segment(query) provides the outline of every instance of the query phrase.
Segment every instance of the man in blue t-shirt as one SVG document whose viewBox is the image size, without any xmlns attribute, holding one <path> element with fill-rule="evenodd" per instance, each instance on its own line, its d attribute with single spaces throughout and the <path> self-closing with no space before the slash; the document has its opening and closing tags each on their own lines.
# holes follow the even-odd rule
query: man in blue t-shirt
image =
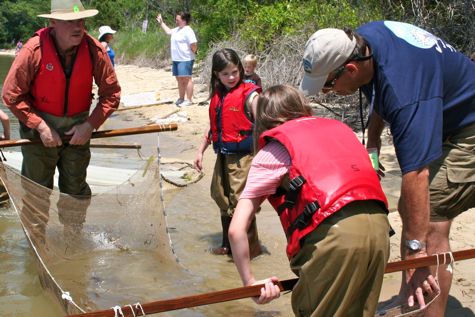
<svg viewBox="0 0 475 317">
<path fill-rule="evenodd" d="M 449 240 L 450 227 L 454 217 L 475 205 L 475 63 L 439 38 L 413 25 L 390 21 L 378 21 L 363 25 L 354 32 L 350 30 L 327 29 L 319 30 L 311 36 L 306 45 L 303 60 L 305 75 L 300 88 L 308 94 L 332 91 L 341 95 L 351 94 L 360 88 L 370 101 L 370 116 L 367 147 L 381 147 L 380 137 L 385 121 L 389 123 L 399 164 L 403 175 L 399 208 L 403 223 L 401 247 L 403 258 L 410 259 L 450 251 Z M 426 268 L 406 271 L 401 294 L 412 307 L 417 300 L 421 307 L 425 306 L 423 293 L 437 295 L 438 285 L 434 278 L 436 268 Z M 450 288 L 452 275 L 446 264 L 439 267 L 440 296 L 427 309 L 426 316 L 443 316 Z"/>
</svg>

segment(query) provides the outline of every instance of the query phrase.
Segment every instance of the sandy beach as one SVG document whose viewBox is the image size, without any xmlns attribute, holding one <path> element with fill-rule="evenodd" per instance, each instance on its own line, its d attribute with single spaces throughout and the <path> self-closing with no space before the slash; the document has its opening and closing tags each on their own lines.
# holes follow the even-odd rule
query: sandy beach
<svg viewBox="0 0 475 317">
<path fill-rule="evenodd" d="M 198 77 L 194 78 L 195 85 L 194 104 L 181 110 L 172 103 L 178 96 L 176 82 L 169 69 L 158 69 L 139 67 L 128 65 L 118 65 L 116 69 L 121 86 L 123 96 L 131 95 L 146 92 L 155 92 L 158 100 L 165 103 L 160 105 L 120 111 L 122 116 L 140 117 L 151 123 L 177 113 L 181 114 L 180 118 L 187 118 L 179 123 L 178 131 L 173 133 L 173 137 L 179 140 L 182 149 L 176 158 L 165 158 L 168 159 L 177 159 L 192 162 L 204 130 L 208 122 L 208 107 L 197 105 L 207 99 L 207 86 L 198 84 Z M 475 259 L 455 263 L 453 284 L 450 295 L 448 312 L 445 316 L 474 316 L 475 306 Z M 399 194 L 400 174 L 392 146 L 388 140 L 383 147 L 380 159 L 386 168 L 386 177 L 382 180 L 383 186 L 390 202 L 391 212 L 389 216 L 391 224 L 397 234 L 391 238 L 391 254 L 390 261 L 399 260 L 399 246 L 401 227 L 401 221 L 396 209 Z M 452 226 L 451 243 L 453 251 L 475 248 L 474 230 L 475 224 L 475 212 L 472 210 L 456 218 Z M 400 281 L 400 273 L 386 274 L 380 301 L 386 300 L 397 294 Z M 205 158 L 205 172 L 211 175 L 214 158 L 212 151 L 207 151 Z M 266 224 L 258 218 L 259 231 L 265 232 Z M 261 238 L 264 245 L 272 243 L 266 240 L 266 236 L 262 233 Z M 210 177 L 206 177 L 199 182 L 209 182 Z M 281 255 L 278 260 L 286 260 Z M 284 267 L 287 263 L 281 263 Z"/>
<path fill-rule="evenodd" d="M 4 49 L 0 49 L 0 55 L 13 56 L 15 56 L 15 50 L 13 49 L 8 50 Z"/>
</svg>

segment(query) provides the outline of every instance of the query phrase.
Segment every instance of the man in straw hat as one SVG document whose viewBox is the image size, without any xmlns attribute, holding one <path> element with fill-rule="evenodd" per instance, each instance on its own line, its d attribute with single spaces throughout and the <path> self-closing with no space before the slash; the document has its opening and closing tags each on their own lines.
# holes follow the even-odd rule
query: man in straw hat
<svg viewBox="0 0 475 317">
<path fill-rule="evenodd" d="M 333 91 L 341 95 L 351 94 L 360 88 L 370 102 L 370 116 L 367 147 L 380 147 L 384 121 L 389 123 L 399 164 L 402 172 L 401 196 L 399 202 L 399 210 L 403 223 L 401 245 L 402 258 L 409 259 L 450 251 L 449 234 L 453 218 L 475 205 L 475 64 L 443 40 L 415 26 L 404 23 L 389 21 L 378 21 L 363 25 L 354 32 L 335 29 L 322 29 L 313 34 L 306 44 L 303 59 L 305 75 L 300 88 L 308 94 Z M 412 269 L 404 272 L 400 295 L 400 300 L 413 307 L 417 302 L 421 307 L 425 307 L 424 294 L 437 294 L 439 287 L 435 279 L 437 269 L 425 267 L 417 270 Z M 438 270 L 438 281 L 440 285 L 440 296 L 426 310 L 426 316 L 443 316 L 452 279 L 451 266 L 441 265 Z"/>
<path fill-rule="evenodd" d="M 22 147 L 23 158 L 22 175 L 48 188 L 53 188 L 53 177 L 57 166 L 59 173 L 59 190 L 65 194 L 90 196 L 91 191 L 86 181 L 86 171 L 90 158 L 89 141 L 93 130 L 99 128 L 106 119 L 118 107 L 120 100 L 120 87 L 115 73 L 107 53 L 99 42 L 86 33 L 84 19 L 96 15 L 98 10 L 86 10 L 79 0 L 51 0 L 51 14 L 42 14 L 38 16 L 50 19 L 50 26 L 39 30 L 28 41 L 15 59 L 5 80 L 2 93 L 4 103 L 20 121 L 20 134 L 22 138 L 41 139 L 43 145 L 28 145 Z M 91 114 L 89 112 L 93 97 L 92 91 L 93 77 L 98 87 L 98 102 Z M 60 139 L 64 136 L 72 136 L 67 143 Z"/>
</svg>

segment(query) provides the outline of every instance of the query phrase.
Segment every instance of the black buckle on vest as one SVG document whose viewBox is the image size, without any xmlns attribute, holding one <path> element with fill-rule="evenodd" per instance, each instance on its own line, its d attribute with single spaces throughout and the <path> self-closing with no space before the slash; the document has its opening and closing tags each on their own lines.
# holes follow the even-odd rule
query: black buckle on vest
<svg viewBox="0 0 475 317">
<path fill-rule="evenodd" d="M 294 207 L 297 196 L 299 191 L 301 187 L 305 182 L 305 178 L 302 176 L 298 176 L 289 181 L 289 189 L 285 194 L 285 198 L 284 202 L 280 205 L 278 206 L 277 211 L 277 212 L 279 216 L 287 209 L 291 209 Z"/>
<path fill-rule="evenodd" d="M 277 211 L 278 215 L 280 216 L 284 210 L 285 211 L 287 209 L 292 209 L 295 204 L 295 202 L 291 200 L 287 200 L 287 198 L 283 203 L 278 206 Z"/>
<path fill-rule="evenodd" d="M 304 207 L 304 211 L 303 212 L 296 220 L 296 227 L 300 230 L 304 229 L 308 224 L 312 217 L 315 213 L 320 207 L 319 203 L 316 201 L 308 204 Z"/>
<path fill-rule="evenodd" d="M 297 176 L 289 182 L 289 190 L 292 191 L 297 191 L 305 182 L 305 178 L 302 176 Z"/>
<path fill-rule="evenodd" d="M 296 229 L 302 230 L 306 227 L 308 226 L 309 222 L 312 218 L 316 211 L 320 209 L 320 205 L 319 205 L 318 201 L 317 201 L 309 203 L 305 206 L 303 211 L 295 220 L 290 226 L 287 231 L 287 237 L 290 237 Z"/>
</svg>

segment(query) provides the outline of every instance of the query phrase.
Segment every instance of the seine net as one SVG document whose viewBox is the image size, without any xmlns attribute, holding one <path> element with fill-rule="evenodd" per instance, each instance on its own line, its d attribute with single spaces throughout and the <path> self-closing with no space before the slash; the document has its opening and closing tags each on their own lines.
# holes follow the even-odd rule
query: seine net
<svg viewBox="0 0 475 317">
<path fill-rule="evenodd" d="M 112 306 L 151 301 L 163 296 L 163 289 L 167 290 L 167 297 L 175 295 L 173 291 L 183 278 L 184 269 L 177 262 L 167 230 L 166 219 L 160 194 L 160 177 L 159 168 L 155 161 L 133 175 L 129 180 L 102 193 L 86 197 L 66 195 L 39 185 L 23 177 L 14 169 L 2 164 L 0 171 L 0 177 L 10 197 L 12 206 L 18 214 L 24 231 L 38 261 L 40 279 L 44 288 L 52 292 L 60 302 L 66 313 L 71 314 L 100 309 L 108 309 Z"/>
</svg>

